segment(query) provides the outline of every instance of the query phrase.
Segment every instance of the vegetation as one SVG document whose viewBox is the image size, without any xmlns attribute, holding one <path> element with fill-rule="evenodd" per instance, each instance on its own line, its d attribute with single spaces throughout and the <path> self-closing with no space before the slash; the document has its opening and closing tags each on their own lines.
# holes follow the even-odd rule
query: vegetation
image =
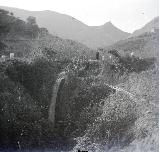
<svg viewBox="0 0 160 152">
<path fill-rule="evenodd" d="M 23 58 L 8 59 L 4 62 L 0 62 L 0 147 L 2 151 L 8 149 L 11 151 L 22 150 L 32 150 L 32 148 L 43 150 L 49 148 L 59 151 L 68 150 L 77 151 L 78 149 L 92 151 L 133 151 L 136 146 L 140 146 L 138 150 L 142 150 L 147 145 L 153 146 L 151 142 L 158 140 L 156 134 L 158 127 L 158 62 L 156 56 L 147 57 L 123 55 L 119 52 L 118 56 L 115 51 L 109 51 L 114 57 L 113 62 L 108 61 L 101 61 L 87 60 L 93 57 L 93 51 L 81 44 L 68 40 L 64 40 L 54 36 L 48 35 L 38 40 L 35 39 L 39 30 L 34 17 L 29 17 L 26 22 L 21 21 L 5 10 L 0 10 L 0 17 L 5 19 L 0 21 L 2 30 L 1 35 L 11 38 L 14 31 L 19 37 L 24 32 L 26 32 L 23 38 L 30 39 L 26 42 L 26 48 L 29 47 L 27 55 Z M 59 74 L 65 71 L 66 77 L 63 87 L 59 89 L 57 98 L 55 120 L 56 122 L 54 129 L 52 124 L 48 118 L 48 113 L 54 87 Z M 147 44 L 151 42 L 156 44 L 157 40 L 155 34 L 148 36 L 149 34 L 138 37 L 147 40 Z M 1 51 L 6 51 L 5 48 L 12 44 L 3 40 L 0 44 Z M 14 47 L 20 43 L 24 48 L 24 42 L 20 42 L 14 41 Z M 17 33 L 15 27 L 17 25 L 23 28 Z M 157 151 L 157 144 L 153 144 L 155 146 L 154 150 Z M 149 152 L 153 147 L 148 147 Z M 11 22 L 14 26 L 9 26 Z M 29 29 L 29 33 L 24 30 Z M 155 41 L 152 40 L 155 36 Z"/>
<path fill-rule="evenodd" d="M 14 38 L 20 37 L 31 38 L 37 38 L 38 36 L 39 28 L 36 23 L 36 19 L 32 17 L 30 17 L 26 20 L 28 21 L 27 23 L 15 17 L 14 16 L 14 15 L 9 13 L 9 12 L 2 9 L 0 9 L 0 36 L 3 37 L 9 38 L 7 37 Z"/>
<path fill-rule="evenodd" d="M 60 37 L 50 35 L 47 29 L 43 28 L 39 28 L 36 22 L 36 18 L 31 16 L 28 17 L 26 22 L 21 20 L 21 19 L 15 17 L 8 12 L 4 10 L 0 9 L 0 39 L 1 37 L 0 44 L 0 55 L 9 55 L 9 53 L 14 52 L 16 57 L 20 57 L 21 58 L 26 57 L 31 60 L 38 56 L 47 56 L 47 58 L 59 60 L 64 60 L 74 58 L 79 58 L 77 57 L 84 58 L 93 57 L 94 51 L 79 43 L 75 42 L 71 40 L 66 40 L 59 38 Z"/>
<path fill-rule="evenodd" d="M 98 77 L 98 73 L 101 73 L 101 66 L 94 62 L 84 61 L 56 61 L 44 56 L 42 57 L 36 58 L 30 62 L 23 60 L 14 60 L 3 62 L 1 64 L 1 108 L 2 109 L 8 108 L 6 110 L 2 110 L 1 116 L 1 120 L 4 124 L 1 129 L 2 130 L 1 135 L 1 143 L 4 147 L 8 145 L 15 148 L 18 148 L 18 140 L 20 143 L 22 148 L 24 149 L 28 147 L 40 147 L 43 142 L 43 148 L 56 146 L 56 144 L 52 144 L 52 142 L 57 142 L 62 143 L 62 140 L 68 142 L 68 140 L 78 136 L 82 136 L 81 140 L 77 138 L 78 145 L 74 149 L 82 148 L 89 149 L 96 148 L 90 143 L 100 143 L 107 144 L 109 148 L 115 146 L 115 144 L 119 144 L 122 146 L 133 141 L 139 133 L 135 134 L 134 129 L 131 129 L 134 123 L 139 120 L 142 116 L 139 104 L 137 104 L 137 97 L 133 98 L 124 91 L 118 92 L 113 88 L 105 84 L 106 80 L 104 72 L 102 77 Z M 67 67 L 68 64 L 68 77 L 61 91 L 56 108 L 56 125 L 54 129 L 48 119 L 48 112 L 52 95 L 53 86 L 59 73 Z M 115 65 L 107 62 L 105 68 L 109 66 L 106 70 L 110 70 L 109 73 L 121 74 L 123 77 L 123 74 L 120 62 L 117 71 L 113 68 Z M 148 69 L 148 65 L 153 63 L 146 59 L 146 70 L 145 68 L 137 72 L 137 75 Z M 129 75 L 135 71 L 128 71 L 128 67 L 124 67 L 128 74 Z M 127 88 L 123 88 L 129 92 L 134 92 Z M 124 84 L 128 84 L 128 81 L 124 80 Z M 142 63 L 137 61 L 137 66 Z M 126 62 L 128 57 L 123 58 Z M 129 66 L 134 67 L 134 63 Z M 150 80 L 144 80 L 148 82 Z M 120 86 L 123 83 L 119 83 Z M 7 126 L 10 129 L 6 129 Z"/>
<path fill-rule="evenodd" d="M 127 38 L 129 39 L 122 40 L 112 45 L 105 48 L 103 52 L 106 53 L 106 51 L 108 51 L 114 49 L 118 50 L 120 53 L 121 54 L 129 54 L 129 55 L 133 52 L 136 57 L 147 58 L 154 57 L 158 57 L 158 53 L 159 39 L 159 31 L 158 31 L 154 33 L 143 33 L 142 35 L 135 37 Z"/>
</svg>

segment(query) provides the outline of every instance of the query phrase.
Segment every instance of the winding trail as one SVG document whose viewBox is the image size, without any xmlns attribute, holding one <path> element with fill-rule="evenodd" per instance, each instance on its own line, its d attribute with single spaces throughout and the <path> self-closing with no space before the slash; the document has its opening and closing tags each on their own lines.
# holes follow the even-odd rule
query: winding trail
<svg viewBox="0 0 160 152">
<path fill-rule="evenodd" d="M 113 89 L 114 89 L 119 92 L 123 92 L 130 96 L 130 97 L 135 99 L 136 98 L 135 95 L 134 95 L 131 93 L 121 88 L 111 85 L 110 85 L 106 83 L 104 83 L 105 85 Z M 101 62 L 102 69 L 99 75 L 97 76 L 100 77 L 103 75 L 103 74 L 105 66 L 104 61 Z"/>
<path fill-rule="evenodd" d="M 130 96 L 131 98 L 135 99 L 137 97 L 135 95 L 121 88 L 107 84 L 108 83 L 104 83 L 105 85 L 113 89 L 114 89 L 119 92 L 123 92 Z"/>
</svg>

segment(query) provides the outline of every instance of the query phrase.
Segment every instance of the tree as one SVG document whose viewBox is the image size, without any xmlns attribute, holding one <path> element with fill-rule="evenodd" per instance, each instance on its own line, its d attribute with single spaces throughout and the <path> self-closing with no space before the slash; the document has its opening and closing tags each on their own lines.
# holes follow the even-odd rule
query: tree
<svg viewBox="0 0 160 152">
<path fill-rule="evenodd" d="M 0 9 L 0 14 L 5 14 L 5 15 L 9 14 L 9 11 L 3 10 L 5 9 Z"/>
<path fill-rule="evenodd" d="M 27 19 L 27 23 L 31 25 L 36 25 L 36 18 L 32 16 L 29 16 Z"/>
<path fill-rule="evenodd" d="M 9 13 L 11 14 L 9 15 L 14 16 L 14 13 L 12 12 Z"/>
<path fill-rule="evenodd" d="M 30 16 L 27 18 L 26 31 L 28 34 L 26 35 L 30 35 L 31 38 L 37 38 L 40 30 L 39 29 L 39 28 L 36 22 L 36 18 L 32 16 Z"/>
</svg>

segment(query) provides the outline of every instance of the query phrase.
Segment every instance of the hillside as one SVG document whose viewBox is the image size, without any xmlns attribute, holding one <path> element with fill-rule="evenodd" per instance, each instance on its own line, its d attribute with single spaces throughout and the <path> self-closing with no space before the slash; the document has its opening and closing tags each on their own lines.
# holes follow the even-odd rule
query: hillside
<svg viewBox="0 0 160 152">
<path fill-rule="evenodd" d="M 131 52 L 133 52 L 135 56 L 146 58 L 149 57 L 158 57 L 159 51 L 159 35 L 158 31 L 154 33 L 145 33 L 136 37 L 132 37 L 118 42 L 113 45 L 104 48 L 104 52 L 106 52 L 112 49 L 116 49 L 124 55 L 125 54 L 131 54 Z"/>
<path fill-rule="evenodd" d="M 16 141 L 18 140 L 21 146 L 22 151 L 28 150 L 33 151 L 40 149 L 44 151 L 53 151 L 54 148 L 57 151 L 71 151 L 75 152 L 79 149 L 91 151 L 105 152 L 110 150 L 115 151 L 138 148 L 142 151 L 142 147 L 135 147 L 138 145 L 147 143 L 149 149 L 145 149 L 148 152 L 153 148 L 157 150 L 157 136 L 155 133 L 158 127 L 158 110 L 157 106 L 158 102 L 158 74 L 157 70 L 149 60 L 137 59 L 136 66 L 133 61 L 130 68 L 135 67 L 135 70 L 128 70 L 126 66 L 122 70 L 120 64 L 118 68 L 106 61 L 104 63 L 106 73 L 112 75 L 112 79 L 118 82 L 109 84 L 105 72 L 101 74 L 101 67 L 99 62 L 93 62 L 87 61 L 83 62 L 75 61 L 67 63 L 50 60 L 43 58 L 38 58 L 29 63 L 22 60 L 13 60 L 0 64 L 1 69 L 0 74 L 0 80 L 2 84 L 0 95 L 2 112 L 0 113 L 1 122 L 6 125 L 1 126 L 0 146 L 4 149 L 15 148 L 11 151 L 18 151 L 19 147 Z M 55 128 L 48 118 L 48 111 L 51 105 L 52 99 L 56 99 L 55 113 L 50 113 L 55 115 Z M 59 80 L 64 72 L 67 76 L 58 87 Z M 139 68 L 143 61 L 144 69 Z M 119 81 L 117 76 L 123 79 L 123 81 Z M 152 135 L 152 139 L 148 138 Z M 126 56 L 125 60 L 128 61 Z M 155 141 L 154 145 L 151 144 Z M 55 92 L 56 88 L 57 94 Z"/>
<path fill-rule="evenodd" d="M 84 45 L 71 40 L 65 40 L 58 37 L 52 36 L 53 35 L 49 35 L 45 38 L 38 39 L 17 40 L 9 39 L 3 39 L 0 41 L 4 43 L 1 44 L 5 45 L 5 48 L 2 48 L 0 54 L 8 56 L 10 52 L 15 54 L 15 57 L 21 57 L 19 58 L 25 57 L 29 59 L 30 60 L 37 57 L 44 56 L 49 57 L 53 59 L 60 60 L 78 58 L 90 58 L 88 57 L 94 58 L 95 54 L 95 50 L 92 50 Z"/>
<path fill-rule="evenodd" d="M 62 61 L 66 59 L 69 60 L 71 60 L 75 58 L 87 59 L 88 58 L 95 58 L 95 50 L 92 50 L 86 46 L 80 43 L 70 40 L 66 39 L 62 39 L 62 38 L 55 36 L 49 35 L 44 38 L 40 39 L 39 40 L 34 42 L 32 46 L 32 52 L 31 50 L 27 57 L 27 58 L 31 59 L 39 56 L 44 56 L 53 60 L 57 60 Z"/>
<path fill-rule="evenodd" d="M 63 59 L 71 59 L 77 57 L 86 57 L 93 56 L 94 54 L 94 50 L 89 49 L 89 48 L 82 44 L 74 41 L 73 40 L 63 39 L 57 36 L 53 36 L 46 31 L 48 30 L 44 28 L 40 28 L 36 23 L 36 19 L 33 17 L 28 17 L 26 22 L 21 20 L 22 19 L 17 18 L 10 12 L 0 9 L 0 55 L 4 55 L 8 56 L 10 52 L 11 53 L 15 53 L 15 57 L 26 57 L 30 59 L 40 55 L 48 55 L 48 54 L 54 59 L 60 60 Z M 44 33 L 45 30 L 45 35 Z"/>
<path fill-rule="evenodd" d="M 129 36 L 132 37 L 140 35 L 146 32 L 150 32 L 154 29 L 159 29 L 159 17 L 156 17 L 148 23 L 143 27 L 142 28 L 135 31 Z"/>
<path fill-rule="evenodd" d="M 1 6 L 0 8 L 2 8 L 10 11 L 14 13 L 16 17 L 20 17 L 23 21 L 24 19 L 25 21 L 28 16 L 32 16 L 36 17 L 38 25 L 41 27 L 44 27 L 48 29 L 51 34 L 60 36 L 60 37 L 77 41 L 86 45 L 89 47 L 94 48 L 110 45 L 114 43 L 119 40 L 127 38 L 129 35 L 129 33 L 124 32 L 114 26 L 112 23 L 108 22 L 105 24 L 101 26 L 88 26 L 74 18 L 70 16 L 51 11 L 30 11 L 19 9 L 7 7 L 3 7 Z"/>
<path fill-rule="evenodd" d="M 17 18 L 11 13 L 0 9 L 0 55 L 7 55 L 11 52 L 15 52 L 15 58 L 8 59 L 0 61 L 0 151 L 13 152 L 39 151 L 50 152 L 48 151 L 65 152 L 75 152 L 79 151 L 98 152 L 158 152 L 158 133 L 159 112 L 158 110 L 159 96 L 158 76 L 159 78 L 158 65 L 159 34 L 157 31 L 144 33 L 138 36 L 122 40 L 112 45 L 100 49 L 105 56 L 104 60 L 90 60 L 95 58 L 95 50 L 92 50 L 80 43 L 67 39 L 63 39 L 57 36 L 52 35 L 47 32 L 45 36 L 39 35 L 40 28 L 36 23 L 35 18 L 31 17 L 25 22 Z M 107 23 L 102 27 L 94 27 L 94 29 L 107 31 L 108 27 L 113 27 L 112 23 Z M 19 27 L 21 30 L 17 31 Z"/>
</svg>

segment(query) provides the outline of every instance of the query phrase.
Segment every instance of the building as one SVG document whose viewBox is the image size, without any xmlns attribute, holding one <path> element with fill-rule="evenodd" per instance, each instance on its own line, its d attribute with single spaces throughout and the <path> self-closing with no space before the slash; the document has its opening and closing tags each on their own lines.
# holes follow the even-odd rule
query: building
<svg viewBox="0 0 160 152">
<path fill-rule="evenodd" d="M 47 29 L 48 28 L 40 28 L 40 34 L 39 32 L 40 36 L 40 37 L 44 37 L 48 35 L 49 33 Z"/>
<path fill-rule="evenodd" d="M 134 52 L 131 52 L 131 56 L 135 55 L 134 54 Z"/>
<path fill-rule="evenodd" d="M 10 59 L 13 59 L 14 57 L 14 53 L 10 53 Z"/>
</svg>

